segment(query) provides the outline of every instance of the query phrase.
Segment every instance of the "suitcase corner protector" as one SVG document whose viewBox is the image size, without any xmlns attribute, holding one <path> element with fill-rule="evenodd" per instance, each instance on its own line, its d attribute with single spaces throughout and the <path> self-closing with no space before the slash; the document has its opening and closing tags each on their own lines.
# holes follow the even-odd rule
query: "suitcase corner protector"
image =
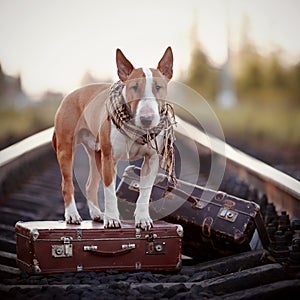
<svg viewBox="0 0 300 300">
<path fill-rule="evenodd" d="M 42 271 L 40 267 L 38 266 L 40 265 L 33 265 L 32 268 L 32 273 L 37 275 L 38 274 L 42 273 Z"/>
<path fill-rule="evenodd" d="M 14 228 L 15 226 L 16 231 L 18 227 L 22 225 L 21 224 L 24 222 L 20 220 L 21 221 L 18 221 L 16 222 Z"/>
<path fill-rule="evenodd" d="M 22 260 L 17 258 L 16 262 L 18 267 L 21 271 L 26 272 L 28 274 L 34 275 L 38 275 L 42 273 L 42 270 L 39 265 L 37 260 L 34 260 L 33 263 L 26 263 L 26 262 Z"/>
<path fill-rule="evenodd" d="M 182 226 L 178 224 L 176 224 L 177 228 L 176 231 L 179 237 L 183 237 L 184 231 Z"/>
<path fill-rule="evenodd" d="M 39 232 L 37 228 L 33 228 L 30 233 L 30 234 L 32 241 L 36 241 L 37 240 L 39 236 Z"/>
<path fill-rule="evenodd" d="M 177 269 L 175 270 L 181 270 L 182 266 L 182 261 L 183 260 L 179 259 L 178 263 L 177 263 L 175 268 Z"/>
</svg>

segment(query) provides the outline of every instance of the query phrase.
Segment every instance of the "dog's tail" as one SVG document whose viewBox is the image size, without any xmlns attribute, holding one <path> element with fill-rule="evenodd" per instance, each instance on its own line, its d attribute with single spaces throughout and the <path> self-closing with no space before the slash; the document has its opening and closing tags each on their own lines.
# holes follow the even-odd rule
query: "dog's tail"
<svg viewBox="0 0 300 300">
<path fill-rule="evenodd" d="M 52 139 L 52 146 L 55 152 L 57 151 L 56 136 L 55 131 L 54 131 Z"/>
</svg>

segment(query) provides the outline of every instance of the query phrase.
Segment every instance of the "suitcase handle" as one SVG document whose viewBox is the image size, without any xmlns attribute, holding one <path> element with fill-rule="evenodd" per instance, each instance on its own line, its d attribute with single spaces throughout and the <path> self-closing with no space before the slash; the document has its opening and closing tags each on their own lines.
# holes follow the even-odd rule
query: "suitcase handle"
<svg viewBox="0 0 300 300">
<path fill-rule="evenodd" d="M 166 191 L 174 194 L 186 200 L 191 203 L 193 208 L 202 208 L 202 207 L 199 201 L 194 197 L 183 191 L 184 190 L 176 189 L 175 187 L 171 186 L 167 186 L 166 189 Z"/>
<path fill-rule="evenodd" d="M 89 252 L 93 255 L 109 257 L 113 257 L 125 254 L 130 252 L 136 247 L 128 247 L 123 249 L 112 251 L 103 251 L 95 249 L 84 250 Z"/>
</svg>

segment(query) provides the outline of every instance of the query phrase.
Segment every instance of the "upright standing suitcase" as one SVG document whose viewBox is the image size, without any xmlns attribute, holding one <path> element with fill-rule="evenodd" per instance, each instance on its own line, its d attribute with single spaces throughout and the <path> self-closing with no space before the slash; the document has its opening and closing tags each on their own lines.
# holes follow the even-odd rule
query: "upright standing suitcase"
<svg viewBox="0 0 300 300">
<path fill-rule="evenodd" d="M 122 221 L 122 228 L 116 229 L 107 229 L 103 228 L 103 224 L 90 221 L 84 221 L 79 225 L 70 225 L 63 221 L 33 221 L 31 222 L 19 222 L 15 224 L 17 248 L 17 263 L 20 269 L 32 274 L 45 274 L 67 272 L 92 271 L 99 271 L 112 269 L 119 270 L 159 270 L 170 271 L 179 269 L 181 265 L 181 238 L 183 234 L 182 226 L 159 221 L 154 223 L 154 227 L 148 231 L 143 231 L 135 227 L 134 223 L 130 221 Z"/>
<path fill-rule="evenodd" d="M 169 222 L 181 224 L 184 230 L 183 245 L 183 253 L 198 259 L 202 259 L 213 258 L 245 251 L 250 250 L 250 241 L 256 228 L 257 229 L 264 247 L 268 247 L 269 242 L 267 233 L 260 214 L 260 208 L 258 204 L 232 196 L 220 191 L 216 191 L 208 189 L 179 180 L 176 186 L 170 184 L 166 176 L 162 174 L 158 174 L 157 178 L 152 190 L 150 202 L 150 214 L 153 219 L 162 219 Z M 125 170 L 120 183 L 117 189 L 117 195 L 119 199 L 119 207 L 121 214 L 123 213 L 125 218 L 129 218 L 133 214 L 134 206 L 139 193 L 139 184 L 140 168 L 133 166 L 128 166 Z"/>
</svg>

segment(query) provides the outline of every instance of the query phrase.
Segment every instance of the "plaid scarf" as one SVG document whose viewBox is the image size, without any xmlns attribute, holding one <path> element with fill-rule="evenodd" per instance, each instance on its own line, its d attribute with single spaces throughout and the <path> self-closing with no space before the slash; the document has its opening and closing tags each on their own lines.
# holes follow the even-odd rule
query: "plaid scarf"
<svg viewBox="0 0 300 300">
<path fill-rule="evenodd" d="M 170 103 L 164 103 L 160 112 L 160 123 L 155 127 L 148 130 L 136 126 L 133 121 L 133 115 L 122 94 L 122 91 L 125 85 L 120 80 L 112 85 L 109 91 L 109 96 L 106 102 L 106 106 L 110 117 L 117 128 L 125 135 L 137 143 L 143 145 L 147 144 L 151 148 L 155 149 L 160 156 L 160 166 L 167 172 L 169 181 L 176 184 L 175 168 L 174 149 L 173 144 L 175 140 L 173 125 L 176 124 L 174 110 Z M 159 151 L 156 138 L 163 129 L 164 131 L 163 146 L 161 151 Z"/>
</svg>

